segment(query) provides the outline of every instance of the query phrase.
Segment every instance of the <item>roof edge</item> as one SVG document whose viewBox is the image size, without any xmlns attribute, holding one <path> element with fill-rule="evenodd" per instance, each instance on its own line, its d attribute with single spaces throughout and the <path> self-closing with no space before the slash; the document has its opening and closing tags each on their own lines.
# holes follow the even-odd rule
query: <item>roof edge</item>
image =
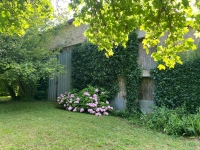
<svg viewBox="0 0 200 150">
<path fill-rule="evenodd" d="M 70 18 L 72 19 L 67 20 L 67 24 L 70 25 L 72 24 L 75 19 L 74 18 Z"/>
</svg>

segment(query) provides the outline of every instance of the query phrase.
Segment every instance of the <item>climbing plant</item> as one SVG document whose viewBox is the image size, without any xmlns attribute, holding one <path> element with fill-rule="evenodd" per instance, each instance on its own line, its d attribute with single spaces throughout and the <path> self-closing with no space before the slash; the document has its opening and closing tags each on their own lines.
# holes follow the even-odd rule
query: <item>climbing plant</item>
<svg viewBox="0 0 200 150">
<path fill-rule="evenodd" d="M 200 67 L 200 59 L 196 59 L 196 60 L 186 62 L 182 65 L 176 65 L 174 69 L 167 69 L 164 71 L 159 71 L 158 69 L 154 69 L 152 72 L 152 76 L 155 81 L 156 89 L 154 93 L 155 102 L 157 106 L 164 106 L 170 109 L 173 109 L 181 106 L 185 107 L 188 112 L 192 113 L 196 113 L 197 110 L 200 105 L 200 86 L 199 88 L 200 82 L 200 73 L 199 75 L 200 70 L 199 65 Z"/>
<path fill-rule="evenodd" d="M 104 52 L 98 50 L 97 46 L 90 43 L 84 43 L 83 45 L 75 47 L 72 51 L 72 88 L 80 90 L 88 86 L 89 85 L 101 87 L 105 89 L 110 92 L 109 98 L 112 99 L 114 98 L 119 90 L 118 81 L 118 77 L 124 77 L 126 86 L 127 98 L 126 96 L 127 102 L 127 107 L 128 111 L 131 111 L 135 103 L 134 103 L 138 96 L 138 91 L 141 71 L 140 70 L 137 63 L 138 51 L 138 44 L 137 35 L 134 31 L 129 35 L 129 39 L 126 45 L 125 49 L 121 44 L 113 48 L 114 53 L 115 52 L 114 56 L 109 58 L 105 57 Z"/>
</svg>

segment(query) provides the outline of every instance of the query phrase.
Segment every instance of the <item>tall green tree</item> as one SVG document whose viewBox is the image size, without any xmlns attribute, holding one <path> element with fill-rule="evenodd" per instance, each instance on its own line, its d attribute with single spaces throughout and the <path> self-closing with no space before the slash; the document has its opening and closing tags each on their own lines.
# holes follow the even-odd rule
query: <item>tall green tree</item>
<svg viewBox="0 0 200 150">
<path fill-rule="evenodd" d="M 51 31 L 43 33 L 39 32 L 35 27 L 30 29 L 22 36 L 15 35 L 9 36 L 11 35 L 5 35 L 1 34 L 0 37 L 0 82 L 3 82 L 7 88 L 12 98 L 15 99 L 17 95 L 16 90 L 21 97 L 33 97 L 35 90 L 37 81 L 43 78 L 52 78 L 60 73 L 64 72 L 63 66 L 59 63 L 56 57 L 58 51 L 54 50 L 49 50 L 45 48 L 45 38 L 48 42 L 49 35 L 54 34 L 54 31 Z M 13 87 L 18 87 L 16 88 Z"/>
<path fill-rule="evenodd" d="M 196 0 L 127 0 L 72 0 L 69 5 L 71 9 L 75 12 L 74 15 L 75 19 L 74 23 L 75 25 L 86 24 L 90 25 L 85 34 L 89 39 L 92 43 L 97 44 L 100 50 L 106 49 L 106 56 L 108 57 L 113 55 L 112 48 L 120 43 L 125 47 L 127 42 L 129 33 L 135 29 L 139 29 L 145 31 L 146 33 L 145 39 L 143 41 L 143 45 L 148 54 L 149 49 L 153 47 L 157 46 L 157 52 L 154 52 L 152 55 L 155 61 L 163 61 L 164 65 L 160 64 L 159 68 L 164 70 L 166 66 L 172 68 L 174 67 L 175 63 L 182 63 L 178 53 L 187 50 L 192 50 L 196 49 L 193 38 L 184 38 L 184 35 L 189 32 L 189 26 L 196 30 L 195 36 L 199 36 L 200 15 L 199 11 L 200 5 L 200 1 Z M 165 36 L 166 38 L 162 44 L 160 39 Z"/>
<path fill-rule="evenodd" d="M 38 81 L 42 81 L 41 78 L 52 78 L 60 73 L 64 72 L 63 66 L 58 63 L 57 56 L 57 50 L 48 50 L 49 40 L 58 32 L 55 30 L 63 26 L 54 27 L 58 24 L 61 23 L 66 19 L 67 15 L 62 16 L 58 16 L 53 9 L 52 5 L 51 0 L 0 0 L 0 66 L 0 81 L 4 87 L 6 87 L 13 99 L 16 99 L 16 96 L 20 94 L 21 97 L 33 97 L 35 92 Z"/>
</svg>

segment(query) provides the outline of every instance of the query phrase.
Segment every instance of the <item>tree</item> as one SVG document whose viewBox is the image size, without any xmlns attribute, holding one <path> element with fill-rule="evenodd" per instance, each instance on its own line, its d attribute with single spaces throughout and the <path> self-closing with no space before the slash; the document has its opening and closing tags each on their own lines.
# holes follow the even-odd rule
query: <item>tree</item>
<svg viewBox="0 0 200 150">
<path fill-rule="evenodd" d="M 157 52 L 152 53 L 152 57 L 153 57 L 155 61 L 161 61 L 165 62 L 157 66 L 161 69 L 165 69 L 166 66 L 172 68 L 174 67 L 175 63 L 182 63 L 182 62 L 178 53 L 187 50 L 192 50 L 196 49 L 196 45 L 194 44 L 194 40 L 191 38 L 184 39 L 184 35 L 189 32 L 189 26 L 196 30 L 195 36 L 199 36 L 200 15 L 199 11 L 200 5 L 200 1 L 196 0 L 125 0 L 74 0 L 70 2 L 69 7 L 75 12 L 74 15 L 75 19 L 74 23 L 75 25 L 86 24 L 90 25 L 85 34 L 89 39 L 92 43 L 97 44 L 100 50 L 106 49 L 106 56 L 108 57 L 113 55 L 112 47 L 120 44 L 121 42 L 124 48 L 128 39 L 128 34 L 134 30 L 139 29 L 145 31 L 146 33 L 145 39 L 143 41 L 143 45 L 148 54 L 149 48 L 157 46 Z M 160 40 L 163 36 L 167 37 L 163 44 Z"/>
<path fill-rule="evenodd" d="M 52 18 L 53 9 L 50 0 L 0 0 L 0 33 L 4 34 L 8 34 L 11 35 L 15 33 L 16 34 L 21 35 L 25 34 L 25 30 L 32 24 L 38 25 L 44 23 L 44 20 L 47 19 Z"/>
<path fill-rule="evenodd" d="M 55 76 L 60 75 L 60 73 L 64 72 L 63 66 L 59 63 L 56 56 L 59 52 L 55 50 L 49 50 L 45 48 L 45 43 L 46 45 L 45 38 L 48 42 L 48 37 L 54 33 L 54 31 L 45 32 L 41 33 L 37 28 L 33 27 L 34 28 L 29 28 L 23 36 L 13 35 L 12 36 L 8 35 L 1 34 L 0 37 L 0 82 L 3 83 L 7 87 L 8 91 L 13 99 L 16 99 L 16 90 L 22 98 L 33 97 L 35 92 L 36 88 L 37 81 L 43 78 L 52 78 Z"/>
</svg>

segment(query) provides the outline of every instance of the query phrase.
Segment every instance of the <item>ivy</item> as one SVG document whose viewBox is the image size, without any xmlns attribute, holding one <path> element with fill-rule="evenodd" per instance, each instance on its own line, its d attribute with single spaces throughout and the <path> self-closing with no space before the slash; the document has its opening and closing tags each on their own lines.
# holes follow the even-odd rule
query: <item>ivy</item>
<svg viewBox="0 0 200 150">
<path fill-rule="evenodd" d="M 196 113 L 197 110 L 200 106 L 200 76 L 199 71 L 200 73 L 200 59 L 196 59 L 188 62 L 186 62 L 182 65 L 176 65 L 174 69 L 168 69 L 164 71 L 159 71 L 158 69 L 154 69 L 152 72 L 152 76 L 155 81 L 156 88 L 154 94 L 155 102 L 157 106 L 164 106 L 170 109 L 174 109 L 181 106 L 185 107 L 188 112 L 192 113 Z"/>
<path fill-rule="evenodd" d="M 135 104 L 135 101 L 138 97 L 138 91 L 140 79 L 141 72 L 138 66 L 137 60 L 139 47 L 138 44 L 137 35 L 134 31 L 129 35 L 129 39 L 126 45 L 125 49 L 121 44 L 117 47 L 113 48 L 115 55 L 109 58 L 106 58 L 103 51 L 99 51 L 97 46 L 90 43 L 84 43 L 83 45 L 75 47 L 72 51 L 72 88 L 80 90 L 86 87 L 89 85 L 101 87 L 110 92 L 109 98 L 113 100 L 119 90 L 118 81 L 118 77 L 121 76 L 125 78 L 126 89 L 127 95 L 126 100 L 127 98 L 127 110 L 130 111 L 132 110 Z"/>
</svg>

